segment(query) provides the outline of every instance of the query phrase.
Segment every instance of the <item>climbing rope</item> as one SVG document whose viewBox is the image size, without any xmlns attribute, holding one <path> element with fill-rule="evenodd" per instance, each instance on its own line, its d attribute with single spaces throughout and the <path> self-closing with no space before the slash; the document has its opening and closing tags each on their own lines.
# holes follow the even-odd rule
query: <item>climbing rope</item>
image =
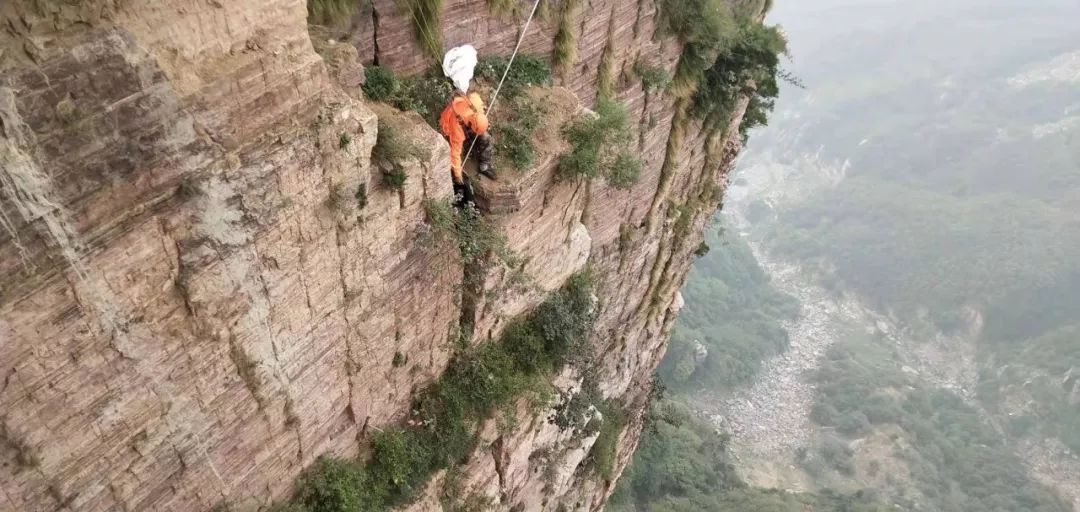
<svg viewBox="0 0 1080 512">
<path fill-rule="evenodd" d="M 485 115 L 489 115 L 493 110 L 499 94 L 508 76 L 510 70 L 518 53 L 532 21 L 542 0 L 535 0 L 534 4 L 519 37 L 502 76 L 490 99 Z M 474 137 L 464 158 L 462 164 L 462 169 L 468 161 L 476 142 L 476 138 Z"/>
</svg>

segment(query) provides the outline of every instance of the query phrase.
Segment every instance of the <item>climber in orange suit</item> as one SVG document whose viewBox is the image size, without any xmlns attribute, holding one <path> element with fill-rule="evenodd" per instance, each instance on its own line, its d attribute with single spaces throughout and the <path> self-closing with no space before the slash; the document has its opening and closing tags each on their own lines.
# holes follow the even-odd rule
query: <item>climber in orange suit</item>
<svg viewBox="0 0 1080 512">
<path fill-rule="evenodd" d="M 489 124 L 483 100 L 474 92 L 467 94 L 455 90 L 453 97 L 440 116 L 440 129 L 449 142 L 450 146 L 451 169 L 455 191 L 466 202 L 472 202 L 471 192 L 466 184 L 462 169 L 465 152 L 470 148 L 477 159 L 479 173 L 493 180 L 498 178 L 491 164 L 493 140 L 489 132 Z"/>
</svg>

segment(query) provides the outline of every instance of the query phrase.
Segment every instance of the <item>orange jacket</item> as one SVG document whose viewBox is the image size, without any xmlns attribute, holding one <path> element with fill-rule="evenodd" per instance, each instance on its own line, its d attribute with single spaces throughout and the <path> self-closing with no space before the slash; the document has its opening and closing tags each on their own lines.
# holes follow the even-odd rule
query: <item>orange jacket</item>
<svg viewBox="0 0 1080 512">
<path fill-rule="evenodd" d="M 474 134 L 481 135 L 487 132 L 489 125 L 483 101 L 477 93 L 473 92 L 466 96 L 456 91 L 454 96 L 440 116 L 440 127 L 443 134 L 448 138 L 450 145 L 451 168 L 454 179 L 457 183 L 462 183 L 462 155 L 464 143 L 466 139 L 465 127 L 468 127 Z"/>
</svg>

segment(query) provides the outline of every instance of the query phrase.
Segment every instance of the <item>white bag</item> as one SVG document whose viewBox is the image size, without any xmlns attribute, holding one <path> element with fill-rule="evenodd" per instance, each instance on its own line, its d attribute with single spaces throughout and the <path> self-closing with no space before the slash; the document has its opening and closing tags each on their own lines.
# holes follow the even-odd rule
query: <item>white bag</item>
<svg viewBox="0 0 1080 512">
<path fill-rule="evenodd" d="M 477 64 L 477 50 L 471 45 L 464 45 L 452 49 L 447 52 L 444 58 L 443 65 L 444 75 L 451 79 L 454 84 L 455 88 L 463 93 L 467 93 Z"/>
</svg>

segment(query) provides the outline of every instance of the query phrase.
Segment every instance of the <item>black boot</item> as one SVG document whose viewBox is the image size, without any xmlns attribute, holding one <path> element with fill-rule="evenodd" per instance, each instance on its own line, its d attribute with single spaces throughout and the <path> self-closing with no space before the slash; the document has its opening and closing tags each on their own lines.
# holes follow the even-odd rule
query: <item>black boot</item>
<svg viewBox="0 0 1080 512">
<path fill-rule="evenodd" d="M 478 172 L 482 175 L 492 180 L 498 180 L 497 174 L 492 165 L 492 160 L 494 143 L 493 138 L 488 132 L 484 134 L 476 137 L 476 147 L 474 151 L 478 159 Z"/>
<path fill-rule="evenodd" d="M 494 181 L 498 180 L 497 174 L 494 169 L 489 162 L 481 162 L 478 166 L 478 173 Z"/>
</svg>

